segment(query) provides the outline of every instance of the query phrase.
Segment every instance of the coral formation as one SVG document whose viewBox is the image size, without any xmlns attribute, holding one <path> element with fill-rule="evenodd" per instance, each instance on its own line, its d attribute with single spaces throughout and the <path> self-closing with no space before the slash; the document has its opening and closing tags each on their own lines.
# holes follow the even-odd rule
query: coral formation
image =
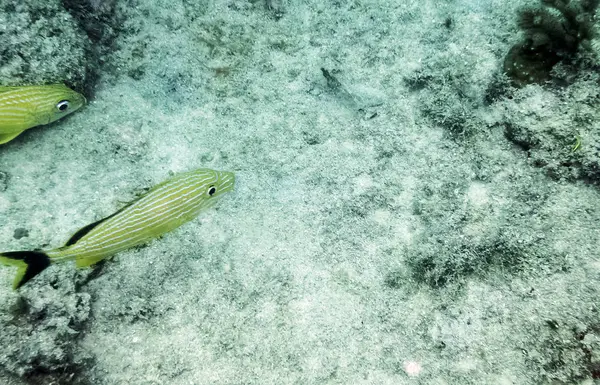
<svg viewBox="0 0 600 385">
<path fill-rule="evenodd" d="M 561 61 L 574 59 L 581 47 L 590 50 L 590 41 L 594 36 L 593 19 L 594 13 L 600 1 L 596 0 L 582 0 L 578 2 L 567 0 L 542 0 L 540 7 L 528 7 L 519 11 L 518 25 L 524 34 L 523 40 L 515 44 L 506 55 L 504 62 L 504 70 L 518 87 L 533 83 L 541 83 L 550 80 L 552 71 L 555 65 Z"/>
</svg>

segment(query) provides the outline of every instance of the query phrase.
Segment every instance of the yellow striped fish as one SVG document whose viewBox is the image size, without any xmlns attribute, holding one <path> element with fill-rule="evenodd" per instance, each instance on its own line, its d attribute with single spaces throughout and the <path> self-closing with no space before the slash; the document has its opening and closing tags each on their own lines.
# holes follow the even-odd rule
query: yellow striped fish
<svg viewBox="0 0 600 385">
<path fill-rule="evenodd" d="M 81 108 L 85 103 L 85 97 L 62 84 L 29 86 L 0 86 L 0 145 L 12 140 L 24 131 L 33 127 L 51 123 Z"/>
<path fill-rule="evenodd" d="M 115 213 L 105 218 L 84 227 L 75 233 L 63 247 L 45 251 L 21 251 L 0 253 L 0 260 L 3 264 L 19 267 L 12 288 L 17 289 L 53 263 L 75 260 L 77 267 L 87 267 L 124 250 L 144 243 L 174 229 L 196 217 L 201 211 L 212 206 L 221 195 L 234 189 L 234 173 L 207 169 L 200 169 L 180 174 L 154 187 L 138 199 Z"/>
</svg>

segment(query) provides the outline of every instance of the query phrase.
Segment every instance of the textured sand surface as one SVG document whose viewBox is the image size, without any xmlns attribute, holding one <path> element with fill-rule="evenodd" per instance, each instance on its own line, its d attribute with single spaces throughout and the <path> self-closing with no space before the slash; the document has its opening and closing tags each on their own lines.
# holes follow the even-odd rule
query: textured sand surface
<svg viewBox="0 0 600 385">
<path fill-rule="evenodd" d="M 76 230 L 115 211 L 142 190 L 166 178 L 170 173 L 206 167 L 236 172 L 236 190 L 196 220 L 142 248 L 123 253 L 94 270 L 76 271 L 72 264 L 54 265 L 17 293 L 10 290 L 14 270 L 0 267 L 0 382 L 11 384 L 144 384 L 590 384 L 600 374 L 599 253 L 600 194 L 596 185 L 562 175 L 565 164 L 533 161 L 562 151 L 569 156 L 575 136 L 587 134 L 581 150 L 591 155 L 600 146 L 596 80 L 580 80 L 565 92 L 532 86 L 515 92 L 515 97 L 486 104 L 484 99 L 509 47 L 519 38 L 514 13 L 522 3 L 515 1 L 317 1 L 120 1 L 113 2 L 121 23 L 112 48 L 103 54 L 94 94 L 86 108 L 51 126 L 31 130 L 0 149 L 0 243 L 6 251 L 60 246 Z M 507 124 L 517 125 L 545 146 L 524 150 L 504 137 Z M 564 131 L 559 142 L 544 141 L 549 123 Z"/>
</svg>

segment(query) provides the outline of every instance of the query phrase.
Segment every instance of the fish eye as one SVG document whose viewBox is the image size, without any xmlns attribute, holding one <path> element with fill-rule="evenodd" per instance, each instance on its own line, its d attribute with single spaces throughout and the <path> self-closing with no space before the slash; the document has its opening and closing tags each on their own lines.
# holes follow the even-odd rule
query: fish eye
<svg viewBox="0 0 600 385">
<path fill-rule="evenodd" d="M 69 106 L 69 101 L 67 100 L 63 100 L 59 102 L 58 102 L 56 106 L 57 109 L 61 112 L 63 112 L 67 110 Z"/>
<path fill-rule="evenodd" d="M 216 190 L 217 189 L 213 186 L 210 186 L 208 191 L 208 195 L 211 196 L 215 194 Z"/>
</svg>

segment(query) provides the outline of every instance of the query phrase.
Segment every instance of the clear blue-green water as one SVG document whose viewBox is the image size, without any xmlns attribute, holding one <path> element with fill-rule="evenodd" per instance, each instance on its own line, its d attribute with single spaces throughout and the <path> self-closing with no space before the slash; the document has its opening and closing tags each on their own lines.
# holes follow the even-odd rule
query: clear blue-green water
<svg viewBox="0 0 600 385">
<path fill-rule="evenodd" d="M 600 376 L 600 324 L 598 320 L 600 108 L 593 12 L 581 12 L 591 2 L 572 3 L 566 11 L 534 1 L 244 1 L 0 0 L 0 79 L 5 86 L 63 82 L 87 96 L 86 107 L 50 125 L 33 128 L 0 148 L 0 251 L 49 249 L 61 246 L 79 229 L 111 214 L 172 174 L 202 167 L 235 172 L 236 189 L 194 220 L 148 244 L 119 254 L 92 269 L 77 269 L 73 263 L 55 263 L 17 291 L 11 289 L 15 268 L 0 267 L 0 384 L 153 384 L 594 384 Z M 510 49 L 532 43 L 537 42 L 535 59 L 520 51 L 517 64 L 542 67 L 531 85 L 505 76 Z M 590 33 L 570 51 L 559 44 L 572 29 Z M 523 29 L 525 5 L 546 22 Z M 577 13 L 581 24 L 568 23 L 569 9 Z M 549 33 L 557 19 L 564 33 Z"/>
</svg>

